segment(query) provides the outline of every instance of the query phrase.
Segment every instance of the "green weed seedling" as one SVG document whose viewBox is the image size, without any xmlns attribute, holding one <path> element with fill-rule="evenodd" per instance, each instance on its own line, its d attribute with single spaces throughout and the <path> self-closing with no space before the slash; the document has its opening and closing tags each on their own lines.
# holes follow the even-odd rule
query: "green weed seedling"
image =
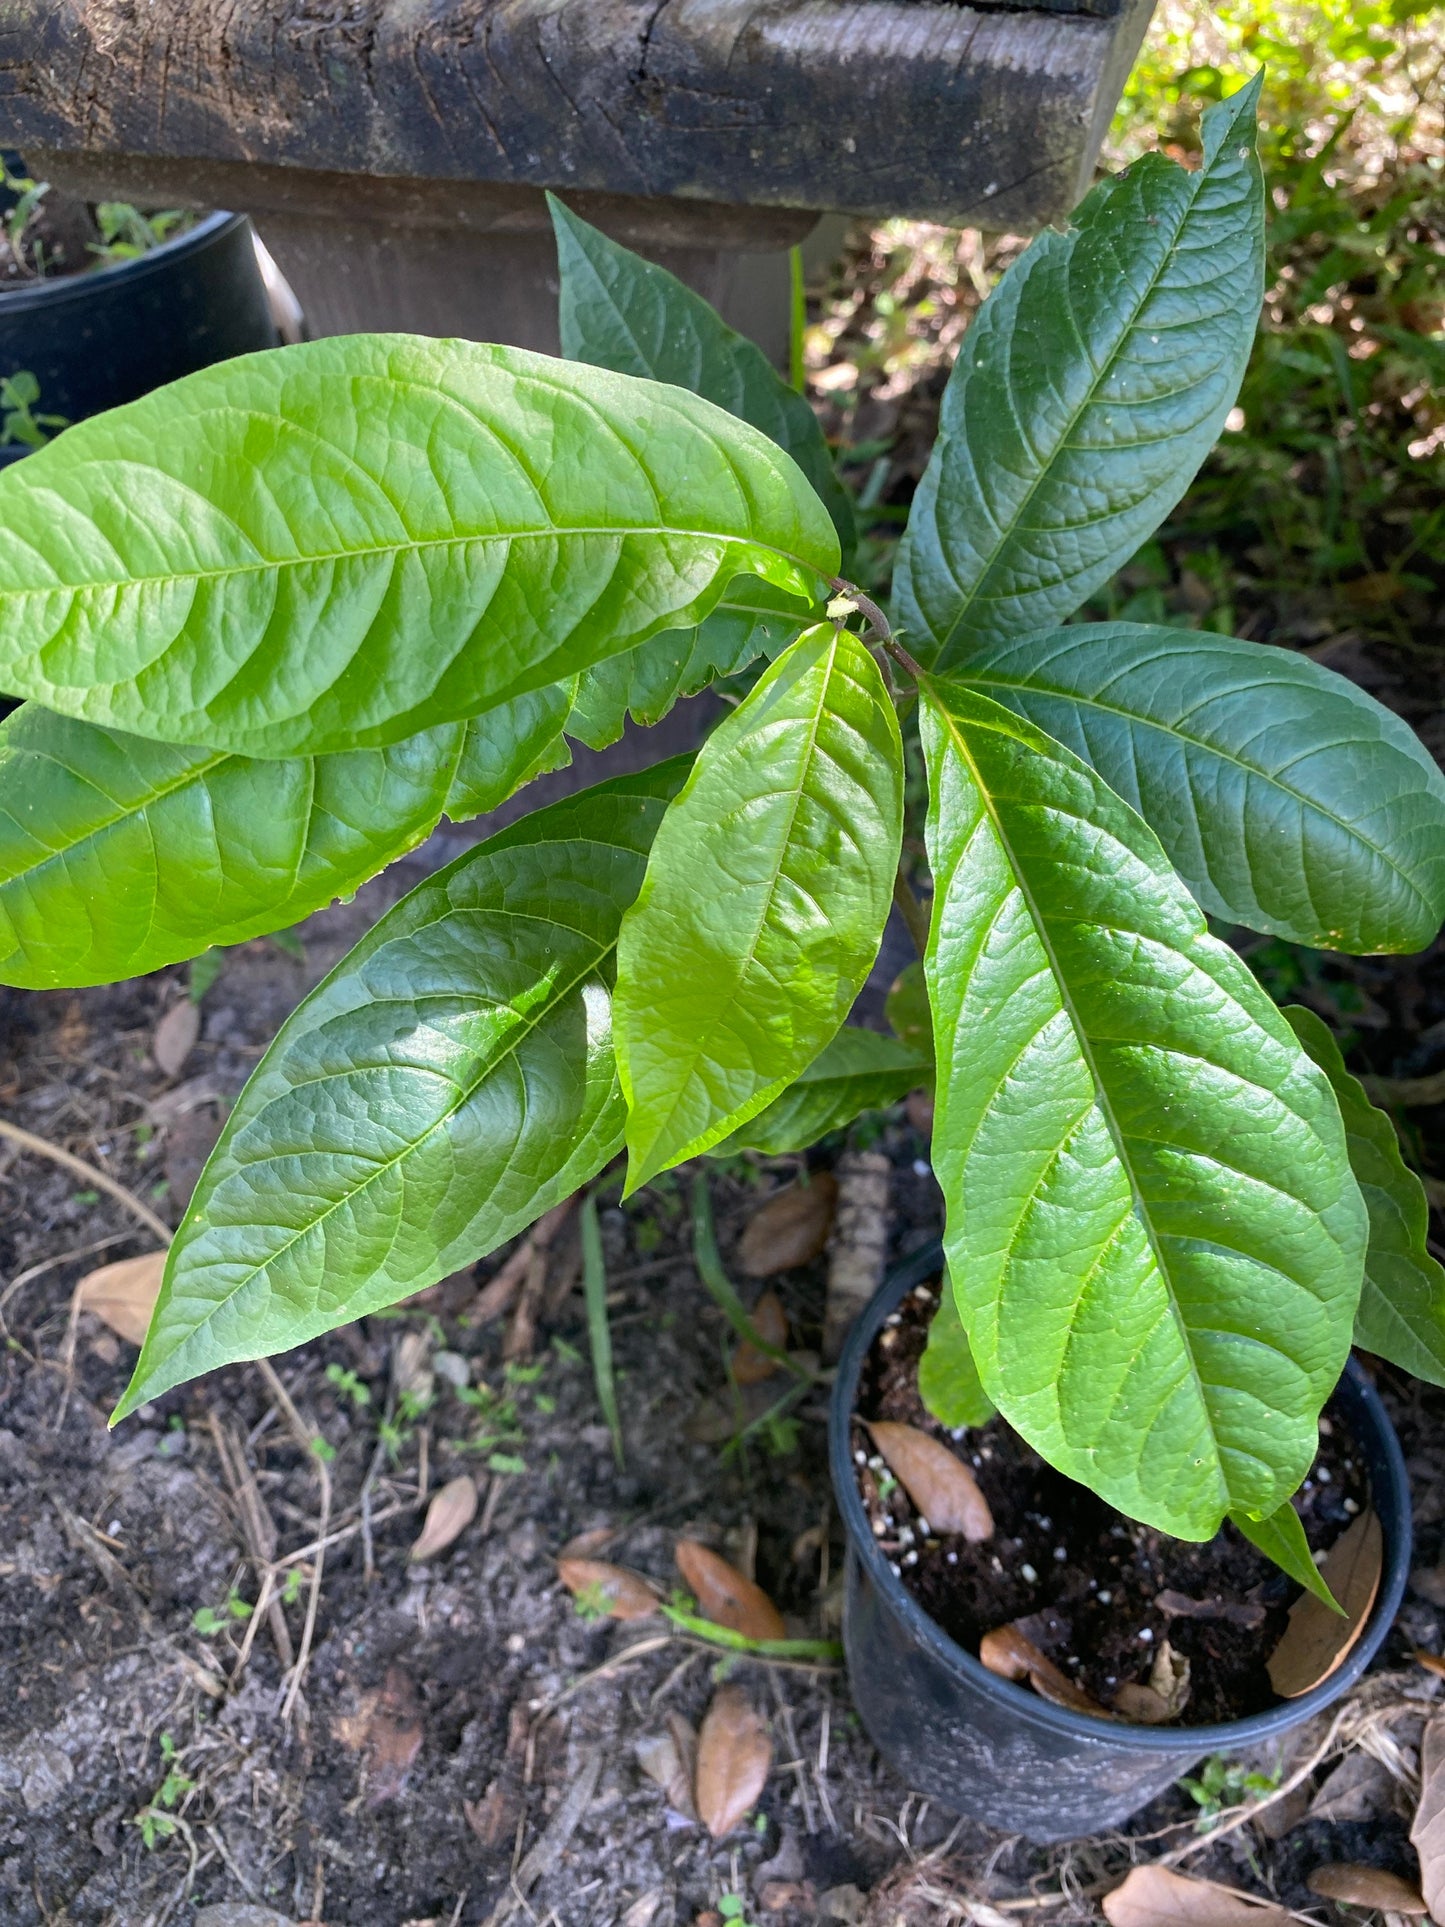
<svg viewBox="0 0 1445 1927">
<path fill-rule="evenodd" d="M 855 583 L 853 514 L 809 405 L 694 293 L 554 203 L 565 360 L 463 341 L 355 334 L 238 358 L 79 425 L 0 474 L 0 688 L 25 700 L 0 726 L 0 978 L 36 988 L 114 981 L 292 926 L 420 842 L 443 815 L 460 822 L 712 681 L 752 678 L 700 749 L 522 816 L 404 896 L 292 1013 L 236 1103 L 175 1235 L 147 1341 L 114 1418 L 215 1366 L 285 1349 L 401 1301 L 498 1248 L 626 1156 L 625 1199 L 705 1153 L 790 1155 L 931 1080 L 950 1287 L 920 1375 L 935 1412 L 999 1410 L 1048 1462 L 1136 1520 L 1199 1541 L 1230 1517 L 1303 1585 L 1321 1587 L 1292 1504 L 1351 1343 L 1445 1383 L 1445 1275 L 1425 1248 L 1423 1196 L 1313 1012 L 1280 1009 L 1206 918 L 1320 951 L 1418 952 L 1445 916 L 1445 778 L 1403 722 L 1310 657 L 1208 630 L 1077 617 L 1170 517 L 1236 408 L 1265 292 L 1265 210 L 1252 81 L 1208 109 L 1197 168 L 1146 153 L 1018 255 L 963 335 L 884 611 Z M 897 895 L 924 948 L 912 1037 L 847 1025 Z M 599 1402 L 622 1452 L 594 1195 L 582 1213 L 590 1349 Z M 916 902 L 902 839 L 909 782 L 923 812 L 931 908 Z M 899 715 L 921 745 L 910 780 Z M 387 1446 L 420 1415 L 397 1408 Z"/>
</svg>

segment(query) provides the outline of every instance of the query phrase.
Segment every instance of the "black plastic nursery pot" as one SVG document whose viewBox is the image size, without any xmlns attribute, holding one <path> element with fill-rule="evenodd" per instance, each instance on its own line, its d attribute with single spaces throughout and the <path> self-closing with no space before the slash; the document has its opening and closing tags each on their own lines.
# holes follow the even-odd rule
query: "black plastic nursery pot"
<svg viewBox="0 0 1445 1927">
<path fill-rule="evenodd" d="M 0 294 L 0 376 L 29 370 L 40 384 L 36 411 L 73 422 L 136 398 L 180 376 L 243 353 L 275 346 L 279 339 L 256 258 L 250 222 L 244 215 L 217 211 L 147 254 L 106 268 L 31 282 Z M 0 448 L 0 461 L 9 461 L 29 451 L 13 444 Z"/>
<path fill-rule="evenodd" d="M 847 1542 L 844 1639 L 853 1702 L 877 1748 L 909 1785 L 953 1811 L 1043 1844 L 1092 1834 L 1122 1821 L 1209 1754 L 1234 1754 L 1282 1735 L 1341 1697 L 1361 1676 L 1390 1629 L 1407 1580 L 1411 1535 L 1409 1488 L 1400 1447 L 1381 1401 L 1353 1358 L 1337 1391 L 1341 1414 L 1364 1461 L 1383 1535 L 1384 1563 L 1378 1595 L 1365 1628 L 1344 1662 L 1313 1691 L 1227 1725 L 1163 1728 L 1115 1724 L 1060 1708 L 986 1670 L 975 1655 L 955 1643 L 916 1603 L 875 1543 L 858 1489 L 849 1440 L 862 1366 L 883 1323 L 915 1286 L 940 1275 L 942 1248 L 934 1243 L 894 1271 L 850 1334 L 835 1380 L 830 1417 L 830 1468 Z"/>
</svg>

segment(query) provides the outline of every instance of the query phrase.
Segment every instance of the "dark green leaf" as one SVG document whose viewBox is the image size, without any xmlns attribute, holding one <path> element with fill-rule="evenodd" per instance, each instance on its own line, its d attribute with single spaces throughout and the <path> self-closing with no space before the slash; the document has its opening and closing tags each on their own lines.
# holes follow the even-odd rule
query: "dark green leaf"
<svg viewBox="0 0 1445 1927">
<path fill-rule="evenodd" d="M 932 1018 L 924 967 L 921 960 L 916 959 L 904 967 L 890 989 L 885 1002 L 885 1018 L 895 1035 L 917 1054 L 932 1063 L 933 1039 Z"/>
<path fill-rule="evenodd" d="M 672 274 L 615 242 L 549 195 L 560 269 L 560 327 L 562 351 L 565 357 L 623 373 L 670 383 L 709 400 L 759 430 L 792 455 L 828 509 L 846 558 L 855 536 L 851 503 L 837 476 L 821 427 L 807 400 L 782 378 L 755 343 L 725 324 L 711 305 Z"/>
<path fill-rule="evenodd" d="M 807 632 L 770 667 L 744 702 L 712 733 L 658 835 L 641 895 L 622 925 L 616 1009 L 619 1067 L 628 1102 L 629 1187 L 635 1188 L 661 1169 L 711 1148 L 759 1113 L 808 1067 L 839 1028 L 875 958 L 886 918 L 901 838 L 902 752 L 896 715 L 875 662 L 859 638 L 825 623 Z"/>
<path fill-rule="evenodd" d="M 1062 620 L 1134 553 L 1181 496 L 1225 423 L 1252 347 L 1263 293 L 1263 190 L 1252 138 L 1258 78 L 1204 115 L 1202 165 L 1193 173 L 1154 153 L 1093 189 L 1066 233 L 1044 231 L 1005 275 L 967 332 L 945 394 L 937 444 L 914 502 L 894 581 L 897 617 L 914 657 L 943 669 L 956 666 L 984 641 L 1042 630 Z"/>
<path fill-rule="evenodd" d="M 930 1325 L 926 1347 L 919 1362 L 917 1377 L 920 1397 L 930 1413 L 948 1428 L 984 1426 L 997 1410 L 982 1385 L 947 1275 L 941 1281 L 939 1306 Z"/>
<path fill-rule="evenodd" d="M 1428 1204 L 1419 1177 L 1405 1165 L 1391 1120 L 1371 1103 L 1358 1080 L 1348 1072 L 1334 1035 L 1313 1011 L 1292 1005 L 1282 1011 L 1309 1055 L 1329 1079 L 1342 1113 L 1350 1162 L 1368 1210 L 1369 1230 L 1364 1282 L 1353 1330 L 1356 1344 L 1432 1384 L 1445 1386 L 1445 1271 L 1428 1250 Z"/>
<path fill-rule="evenodd" d="M 931 1052 L 924 1054 L 893 1037 L 846 1024 L 813 1062 L 779 1097 L 715 1148 L 721 1154 L 751 1149 L 769 1156 L 805 1150 L 828 1133 L 845 1127 L 864 1110 L 888 1107 L 932 1077 Z"/>
<path fill-rule="evenodd" d="M 78 425 L 33 457 L 0 472 L 0 685 L 63 713 L 157 739 L 270 757 L 381 746 L 562 680 L 661 631 L 699 623 L 738 574 L 758 574 L 807 600 L 838 570 L 837 534 L 793 461 L 757 431 L 681 390 L 510 348 L 401 336 L 351 335 L 226 361 Z"/>
<path fill-rule="evenodd" d="M 1318 1413 L 1344 1366 L 1359 1292 L 1367 1225 L 1331 1089 L 1238 956 L 1215 939 L 1148 828 L 1085 764 L 1014 714 L 962 686 L 925 682 L 921 719 L 930 777 L 929 852 L 937 891 L 927 965 L 938 1060 L 933 1160 L 946 1199 L 948 1266 L 982 1384 L 1007 1418 L 1051 1462 L 1130 1514 L 1180 1538 L 1209 1539 L 1228 1510 L 1269 1514 L 1297 1487 L 1314 1457 Z"/>
<path fill-rule="evenodd" d="M 1415 950 L 1432 940 L 1445 913 L 1445 777 L 1409 727 L 1348 680 L 1291 651 L 1209 634 L 1114 622 L 1077 626 L 981 647 L 960 673 L 969 683 L 1028 718 L 1089 762 L 1149 823 L 1204 910 L 1306 945 L 1360 952 Z"/>
<path fill-rule="evenodd" d="M 588 1180 L 621 1148 L 624 1116 L 611 1042 L 611 966 L 620 917 L 641 884 L 649 843 L 688 765 L 683 758 L 637 776 L 618 778 L 522 819 L 439 872 L 395 906 L 290 1017 L 240 1097 L 176 1235 L 151 1330 L 117 1417 L 171 1386 L 226 1362 L 277 1352 L 400 1299 L 486 1254 Z"/>
</svg>

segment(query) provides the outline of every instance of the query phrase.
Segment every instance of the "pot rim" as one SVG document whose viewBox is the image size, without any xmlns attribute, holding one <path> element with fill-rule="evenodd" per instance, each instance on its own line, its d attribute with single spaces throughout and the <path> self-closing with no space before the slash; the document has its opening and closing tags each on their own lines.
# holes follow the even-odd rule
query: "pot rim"
<svg viewBox="0 0 1445 1927">
<path fill-rule="evenodd" d="M 28 282 L 0 292 L 0 315 L 90 298 L 101 290 L 124 290 L 170 267 L 179 259 L 200 250 L 247 220 L 246 214 L 219 209 L 202 217 L 193 227 L 137 257 L 96 270 Z"/>
<path fill-rule="evenodd" d="M 1411 1528 L 1408 1477 L 1398 1439 L 1375 1389 L 1352 1354 L 1343 1373 L 1376 1428 L 1394 1504 L 1378 1491 L 1371 1493 L 1384 1535 L 1382 1575 L 1375 1602 L 1353 1649 L 1339 1667 L 1311 1691 L 1235 1721 L 1195 1726 L 1150 1727 L 1098 1719 L 1058 1706 L 986 1669 L 978 1658 L 956 1642 L 917 1604 L 876 1544 L 858 1490 L 849 1434 L 862 1364 L 884 1319 L 917 1284 L 946 1274 L 942 1240 L 934 1240 L 894 1268 L 850 1333 L 839 1362 L 830 1403 L 829 1461 L 835 1496 L 850 1552 L 861 1562 L 871 1582 L 920 1647 L 976 1689 L 1011 1706 L 1020 1717 L 1073 1739 L 1158 1754 L 1233 1752 L 1246 1744 L 1287 1731 L 1334 1702 L 1361 1677 L 1389 1630 L 1403 1595 L 1409 1568 Z"/>
</svg>

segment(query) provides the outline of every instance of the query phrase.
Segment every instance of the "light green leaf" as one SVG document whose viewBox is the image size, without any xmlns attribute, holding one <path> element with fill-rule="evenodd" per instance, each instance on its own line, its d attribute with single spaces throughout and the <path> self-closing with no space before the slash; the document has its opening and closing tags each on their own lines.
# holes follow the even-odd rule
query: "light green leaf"
<svg viewBox="0 0 1445 1927">
<path fill-rule="evenodd" d="M 902 751 L 896 716 L 876 664 L 859 638 L 825 623 L 805 633 L 770 667 L 744 702 L 714 730 L 657 836 L 641 894 L 622 924 L 616 1009 L 619 1068 L 628 1103 L 629 1188 L 634 1189 L 658 1171 L 712 1147 L 759 1113 L 808 1067 L 839 1028 L 875 958 L 889 907 L 902 827 Z"/>
<path fill-rule="evenodd" d="M 946 1275 L 941 1283 L 940 1302 L 929 1329 L 927 1344 L 918 1365 L 918 1390 L 926 1409 L 941 1423 L 950 1428 L 983 1426 L 997 1410 L 981 1383 L 950 1282 Z"/>
<path fill-rule="evenodd" d="M 1344 1609 L 1335 1599 L 1314 1562 L 1300 1518 L 1293 1505 L 1287 1499 L 1272 1514 L 1257 1520 L 1241 1512 L 1231 1512 L 1230 1519 L 1243 1536 L 1283 1571 L 1313 1594 L 1332 1610 L 1344 1617 Z"/>
<path fill-rule="evenodd" d="M 755 430 L 682 391 L 515 349 L 404 336 L 354 334 L 226 361 L 85 422 L 0 475 L 0 686 L 66 714 L 162 740 L 267 757 L 381 746 L 555 683 L 664 629 L 697 624 L 738 574 L 756 574 L 807 600 L 838 570 L 837 534 L 793 461 Z"/>
<path fill-rule="evenodd" d="M 571 754 L 562 734 L 576 694 L 577 678 L 525 694 L 473 718 L 463 726 L 463 742 L 442 810 L 452 821 L 461 822 L 494 809 L 535 776 L 571 765 Z"/>
<path fill-rule="evenodd" d="M 0 725 L 0 981 L 30 988 L 116 981 L 292 924 L 357 887 L 427 836 L 444 810 L 457 821 L 493 808 L 533 775 L 569 760 L 561 734 L 572 686 L 563 684 L 516 699 L 473 720 L 428 731 L 385 749 L 266 761 L 159 743 L 23 705 Z"/>
<path fill-rule="evenodd" d="M 1291 1005 L 1282 1011 L 1307 1053 L 1328 1078 L 1341 1110 L 1351 1165 L 1368 1211 L 1369 1231 L 1364 1280 L 1353 1332 L 1356 1344 L 1434 1385 L 1445 1386 L 1445 1271 L 1428 1250 L 1428 1203 L 1418 1176 L 1404 1164 L 1395 1130 L 1388 1117 L 1371 1103 L 1359 1081 L 1347 1069 L 1334 1035 L 1314 1011 Z"/>
<path fill-rule="evenodd" d="M 1063 619 L 1130 557 L 1178 501 L 1223 427 L 1252 347 L 1263 294 L 1263 183 L 1253 144 L 1258 78 L 1204 115 L 1202 165 L 1193 173 L 1154 153 L 1094 188 L 1064 233 L 1046 229 L 1007 272 L 968 330 L 945 393 L 938 440 L 912 509 L 895 576 L 895 612 L 911 653 L 923 663 L 951 669 L 983 641 L 1049 628 Z"/>
<path fill-rule="evenodd" d="M 927 966 L 938 1062 L 932 1159 L 946 1199 L 948 1266 L 980 1378 L 999 1409 L 1044 1457 L 1120 1509 L 1179 1538 L 1209 1539 L 1228 1510 L 1269 1514 L 1300 1484 L 1315 1451 L 1317 1415 L 1343 1368 L 1360 1288 L 1366 1225 L 1332 1091 L 1240 959 L 1215 939 L 1148 828 L 1084 763 L 1012 713 L 960 685 L 925 682 L 921 719 L 931 787 L 928 843 L 936 890 Z"/>
<path fill-rule="evenodd" d="M 756 344 L 727 325 L 710 304 L 671 273 L 608 238 L 549 194 L 560 272 L 560 331 L 563 356 L 625 374 L 670 383 L 709 400 L 761 431 L 793 457 L 827 507 L 846 557 L 856 537 L 850 500 L 838 477 L 818 419 L 804 396 L 782 378 Z"/>
<path fill-rule="evenodd" d="M 1431 942 L 1445 914 L 1445 776 L 1408 726 L 1348 680 L 1291 651 L 1226 637 L 1125 623 L 1076 626 L 981 647 L 959 677 L 1020 713 L 1085 759 L 1144 817 L 1206 912 L 1308 945 L 1357 952 L 1415 950 Z"/>
<path fill-rule="evenodd" d="M 809 1067 L 762 1111 L 715 1147 L 719 1154 L 751 1149 L 773 1157 L 808 1148 L 824 1136 L 851 1123 L 862 1111 L 890 1106 L 932 1077 L 931 1053 L 923 1054 L 894 1038 L 846 1023 Z"/>
<path fill-rule="evenodd" d="M 628 714 L 645 726 L 655 725 L 680 698 L 693 695 L 717 679 L 737 673 L 762 653 L 772 658 L 797 636 L 811 612 L 794 598 L 755 578 L 738 578 L 710 616 L 695 629 L 666 631 L 623 655 L 611 657 L 581 673 L 576 700 L 566 722 L 567 733 L 593 749 L 602 749 L 621 738 Z"/>
<path fill-rule="evenodd" d="M 276 1352 L 401 1299 L 492 1250 L 597 1173 L 622 1145 L 623 1109 L 611 1044 L 611 965 L 620 917 L 641 884 L 648 845 L 688 763 L 680 758 L 637 776 L 618 778 L 522 819 L 439 872 L 397 904 L 292 1014 L 239 1098 L 176 1235 L 146 1345 L 116 1416 L 215 1365 Z"/>
</svg>

